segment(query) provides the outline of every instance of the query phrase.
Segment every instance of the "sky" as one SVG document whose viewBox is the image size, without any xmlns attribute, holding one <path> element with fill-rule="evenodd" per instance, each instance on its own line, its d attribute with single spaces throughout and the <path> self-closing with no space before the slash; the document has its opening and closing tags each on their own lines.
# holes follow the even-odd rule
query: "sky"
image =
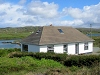
<svg viewBox="0 0 100 75">
<path fill-rule="evenodd" d="M 51 23 L 54 26 L 64 26 L 81 27 L 86 27 L 84 28 L 90 27 L 90 25 L 94 28 L 100 28 L 100 0 L 0 0 L 0 28 L 9 27 L 16 27 L 33 26 L 49 26 Z"/>
</svg>

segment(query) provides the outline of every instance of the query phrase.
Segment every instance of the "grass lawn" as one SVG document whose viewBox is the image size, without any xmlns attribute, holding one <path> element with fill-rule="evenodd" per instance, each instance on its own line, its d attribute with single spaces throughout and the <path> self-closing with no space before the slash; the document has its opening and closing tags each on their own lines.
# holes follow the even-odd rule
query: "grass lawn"
<svg viewBox="0 0 100 75">
<path fill-rule="evenodd" d="M 20 52 L 20 49 L 0 49 L 0 75 L 100 75 L 100 57 L 99 57 L 100 55 L 96 56 L 98 55 L 88 55 L 90 56 L 82 55 L 78 56 L 68 55 L 70 56 L 66 55 L 67 60 L 66 58 L 65 60 L 65 55 L 63 54 L 51 54 L 51 56 L 50 58 L 50 54 L 46 53 L 26 53 Z M 56 60 L 61 59 L 58 61 Z M 62 61 L 63 63 L 59 62 Z M 12 56 L 14 57 L 9 57 Z M 55 58 L 57 59 L 52 59 Z M 92 66 L 89 66 L 90 65 Z"/>
</svg>

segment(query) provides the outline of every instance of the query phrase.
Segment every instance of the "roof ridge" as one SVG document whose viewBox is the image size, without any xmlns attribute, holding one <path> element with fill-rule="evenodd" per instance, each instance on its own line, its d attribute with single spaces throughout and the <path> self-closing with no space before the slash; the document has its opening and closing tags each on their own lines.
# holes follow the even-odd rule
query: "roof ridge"
<svg viewBox="0 0 100 75">
<path fill-rule="evenodd" d="M 40 28 L 42 28 L 41 31 L 40 39 L 39 40 L 38 45 L 40 45 L 41 36 L 43 32 L 44 27 L 44 26 Z"/>
</svg>

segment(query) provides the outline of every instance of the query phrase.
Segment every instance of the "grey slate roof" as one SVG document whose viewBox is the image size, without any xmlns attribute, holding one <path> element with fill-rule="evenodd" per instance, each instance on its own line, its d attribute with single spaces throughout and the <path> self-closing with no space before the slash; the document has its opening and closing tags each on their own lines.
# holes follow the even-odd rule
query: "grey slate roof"
<svg viewBox="0 0 100 75">
<path fill-rule="evenodd" d="M 70 43 L 81 42 L 94 41 L 94 40 L 85 35 L 76 29 L 71 27 L 57 26 L 44 26 L 40 28 L 38 34 L 34 33 L 22 40 L 21 43 L 26 44 L 32 44 L 39 45 L 54 44 L 59 44 Z M 61 33 L 57 30 L 60 29 L 65 33 Z"/>
</svg>

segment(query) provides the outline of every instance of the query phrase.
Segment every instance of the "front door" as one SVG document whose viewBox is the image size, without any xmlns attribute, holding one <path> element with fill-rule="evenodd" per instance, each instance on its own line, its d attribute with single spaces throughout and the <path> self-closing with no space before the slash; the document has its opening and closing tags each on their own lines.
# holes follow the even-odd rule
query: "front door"
<svg viewBox="0 0 100 75">
<path fill-rule="evenodd" d="M 77 42 L 75 45 L 75 54 L 79 54 L 79 44 Z"/>
</svg>

